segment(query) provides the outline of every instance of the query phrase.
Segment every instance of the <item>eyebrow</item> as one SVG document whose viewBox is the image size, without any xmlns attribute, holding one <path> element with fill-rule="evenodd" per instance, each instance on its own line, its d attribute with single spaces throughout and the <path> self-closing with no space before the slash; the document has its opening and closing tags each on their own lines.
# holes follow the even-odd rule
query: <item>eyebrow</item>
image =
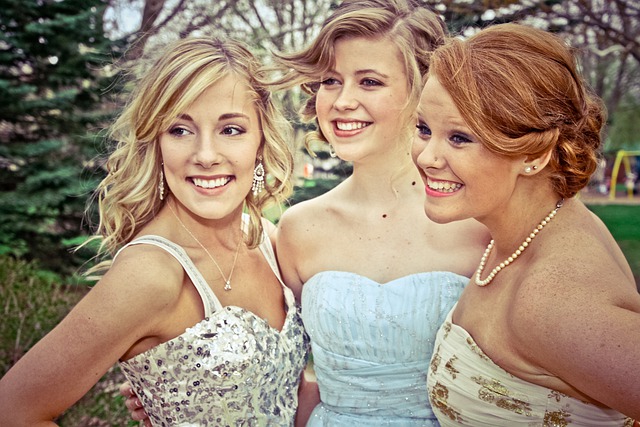
<svg viewBox="0 0 640 427">
<path fill-rule="evenodd" d="M 374 74 L 375 74 L 383 78 L 388 78 L 389 76 L 376 70 L 372 69 L 364 69 L 362 70 L 357 70 L 355 74 L 357 75 Z"/>
<path fill-rule="evenodd" d="M 218 120 L 227 120 L 237 118 L 241 118 L 249 120 L 249 116 L 243 113 L 226 113 L 219 116 Z M 178 115 L 178 118 L 189 121 L 194 121 L 194 119 L 188 114 L 183 113 Z"/>
<path fill-rule="evenodd" d="M 361 70 L 357 70 L 355 73 L 357 76 L 371 74 L 375 74 L 383 78 L 389 78 L 389 76 L 376 70 L 372 69 L 363 69 Z M 334 68 L 333 68 L 329 70 L 329 73 L 341 74 Z"/>
</svg>

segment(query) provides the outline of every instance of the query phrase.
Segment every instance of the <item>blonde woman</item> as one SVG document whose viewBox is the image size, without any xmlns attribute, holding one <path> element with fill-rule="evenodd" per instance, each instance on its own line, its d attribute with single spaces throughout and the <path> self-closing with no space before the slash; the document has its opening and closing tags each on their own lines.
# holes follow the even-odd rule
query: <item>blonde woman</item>
<svg viewBox="0 0 640 427">
<path fill-rule="evenodd" d="M 98 189 L 101 219 L 99 229 L 104 252 L 116 258 L 104 276 L 67 317 L 26 355 L 0 380 L 0 425 L 15 426 L 53 425 L 56 417 L 85 394 L 117 360 L 154 425 L 293 425 L 300 375 L 306 361 L 307 343 L 293 294 L 281 282 L 268 232 L 273 227 L 259 215 L 267 202 L 283 200 L 289 193 L 292 158 L 288 145 L 285 121 L 274 107 L 268 91 L 256 81 L 259 64 L 246 48 L 237 42 L 195 38 L 172 44 L 138 83 L 130 101 L 111 132 L 118 145 L 107 164 L 108 175 Z"/>
<path fill-rule="evenodd" d="M 601 128 L 605 122 L 601 102 L 587 90 L 569 47 L 557 36 L 524 25 L 506 24 L 488 28 L 465 40 L 453 39 L 435 52 L 418 111 L 418 127 L 413 152 L 424 182 L 426 215 L 439 224 L 475 218 L 489 228 L 492 238 L 476 268 L 473 279 L 439 331 L 428 377 L 429 398 L 442 426 L 512 426 L 516 425 L 611 426 L 632 425 L 627 417 L 640 418 L 640 300 L 629 265 L 605 225 L 575 197 L 597 167 Z"/>
</svg>

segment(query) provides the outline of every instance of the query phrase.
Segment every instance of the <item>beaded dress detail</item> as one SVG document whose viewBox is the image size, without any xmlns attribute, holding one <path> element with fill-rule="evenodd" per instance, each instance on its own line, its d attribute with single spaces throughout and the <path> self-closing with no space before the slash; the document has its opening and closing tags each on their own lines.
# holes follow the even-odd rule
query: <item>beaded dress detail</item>
<svg viewBox="0 0 640 427">
<path fill-rule="evenodd" d="M 302 294 L 302 317 L 311 340 L 314 365 L 322 401 L 314 410 L 307 427 L 326 426 L 438 426 L 437 421 L 429 405 L 427 396 L 426 377 L 437 330 L 469 281 L 468 278 L 449 272 L 433 272 L 414 274 L 381 284 L 354 273 L 326 270 L 315 275 L 304 284 Z"/>
<path fill-rule="evenodd" d="M 480 348 L 464 328 L 452 323 L 453 308 L 438 333 L 428 378 L 429 399 L 442 426 L 525 426 L 548 427 L 582 426 L 586 427 L 631 426 L 634 422 L 615 410 L 602 408 L 555 391 L 526 381 L 512 375 L 493 362 Z"/>
<path fill-rule="evenodd" d="M 154 426 L 293 426 L 297 404 L 297 392 L 301 373 L 305 366 L 308 352 L 308 342 L 292 292 L 283 285 L 287 310 L 285 322 L 281 331 L 271 327 L 267 321 L 242 308 L 233 306 L 222 307 L 215 295 L 186 253 L 181 247 L 159 236 L 143 236 L 128 244 L 151 244 L 162 248 L 173 255 L 181 264 L 200 294 L 205 308 L 205 319 L 175 338 L 157 346 L 126 361 L 119 362 L 122 370 L 140 399 Z M 260 248 L 276 276 L 280 279 L 271 244 L 265 233 Z"/>
</svg>

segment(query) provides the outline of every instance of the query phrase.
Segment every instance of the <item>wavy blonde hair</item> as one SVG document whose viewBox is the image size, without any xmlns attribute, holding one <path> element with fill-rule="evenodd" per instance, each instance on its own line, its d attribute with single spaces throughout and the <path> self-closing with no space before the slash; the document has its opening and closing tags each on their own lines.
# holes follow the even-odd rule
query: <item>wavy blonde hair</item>
<svg viewBox="0 0 640 427">
<path fill-rule="evenodd" d="M 209 87 L 230 73 L 248 82 L 258 114 L 263 135 L 259 150 L 268 177 L 265 181 L 265 190 L 256 197 L 250 191 L 243 202 L 250 217 L 247 245 L 252 248 L 260 244 L 263 229 L 261 219 L 262 210 L 269 204 L 282 202 L 291 194 L 293 161 L 290 145 L 292 139 L 290 125 L 272 101 L 271 93 L 258 81 L 260 64 L 251 52 L 238 41 L 207 38 L 189 38 L 178 41 L 167 48 L 136 84 L 126 107 L 110 129 L 109 137 L 118 144 L 106 162 L 107 176 L 96 189 L 100 218 L 96 234 L 101 240 L 100 253 L 113 256 L 117 250 L 132 239 L 156 214 L 165 202 L 160 200 L 158 187 L 162 163 L 159 145 L 159 136 L 166 131 L 178 115 Z"/>
<path fill-rule="evenodd" d="M 534 159 L 551 150 L 551 159 L 548 166 L 550 179 L 554 190 L 564 198 L 572 197 L 587 184 L 592 173 L 596 170 L 601 142 L 600 133 L 605 122 L 605 112 L 601 100 L 590 92 L 579 73 L 573 52 L 562 39 L 548 32 L 519 24 L 500 24 L 485 29 L 466 40 L 452 39 L 432 55 L 430 74 L 436 77 L 450 95 L 465 121 L 486 148 L 497 154 L 511 157 L 524 155 Z"/>
<path fill-rule="evenodd" d="M 316 92 L 323 75 L 330 71 L 335 64 L 335 43 L 338 39 L 361 37 L 376 39 L 385 38 L 396 44 L 400 51 L 407 79 L 407 87 L 409 94 L 406 107 L 407 125 L 412 117 L 418 101 L 423 83 L 423 77 L 429 69 L 429 55 L 435 48 L 443 43 L 447 32 L 444 23 L 435 13 L 409 0 L 344 0 L 325 21 L 317 37 L 307 48 L 292 54 L 274 53 L 275 59 L 283 75 L 271 83 L 278 89 L 301 85 L 304 91 L 310 95 L 301 112 L 302 119 L 309 122 L 316 120 Z M 307 147 L 314 140 L 328 142 L 316 122 L 317 130 L 308 134 L 305 143 Z"/>
</svg>

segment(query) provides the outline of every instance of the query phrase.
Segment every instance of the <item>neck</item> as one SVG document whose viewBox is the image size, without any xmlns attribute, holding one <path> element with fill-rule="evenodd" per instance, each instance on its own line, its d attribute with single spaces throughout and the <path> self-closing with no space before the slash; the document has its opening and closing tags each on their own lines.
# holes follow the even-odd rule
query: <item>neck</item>
<svg viewBox="0 0 640 427">
<path fill-rule="evenodd" d="M 511 254 L 524 240 L 532 231 L 556 206 L 556 205 L 562 198 L 556 194 L 552 192 L 544 197 L 537 197 L 533 194 L 525 200 L 518 203 L 511 201 L 505 209 L 501 209 L 499 213 L 494 219 L 481 221 L 487 226 L 494 241 L 494 249 L 495 255 L 499 258 Z"/>
<path fill-rule="evenodd" d="M 374 159 L 370 158 L 361 162 L 354 162 L 353 173 L 349 179 L 353 184 L 354 198 L 365 199 L 374 199 L 384 201 L 392 201 L 412 192 L 417 188 L 421 188 L 419 174 L 408 153 L 401 153 L 400 155 L 380 156 Z"/>
<path fill-rule="evenodd" d="M 188 210 L 174 198 L 172 197 L 167 200 L 165 205 L 161 212 L 166 218 L 171 226 L 170 231 L 173 237 L 180 240 L 175 243 L 185 243 L 181 246 L 193 246 L 193 236 L 205 247 L 220 247 L 230 249 L 235 249 L 237 245 L 238 239 L 242 239 L 241 226 L 241 218 L 242 212 L 241 207 L 238 211 L 219 219 L 208 219 L 200 217 Z M 186 236 L 184 232 L 191 234 Z"/>
</svg>

